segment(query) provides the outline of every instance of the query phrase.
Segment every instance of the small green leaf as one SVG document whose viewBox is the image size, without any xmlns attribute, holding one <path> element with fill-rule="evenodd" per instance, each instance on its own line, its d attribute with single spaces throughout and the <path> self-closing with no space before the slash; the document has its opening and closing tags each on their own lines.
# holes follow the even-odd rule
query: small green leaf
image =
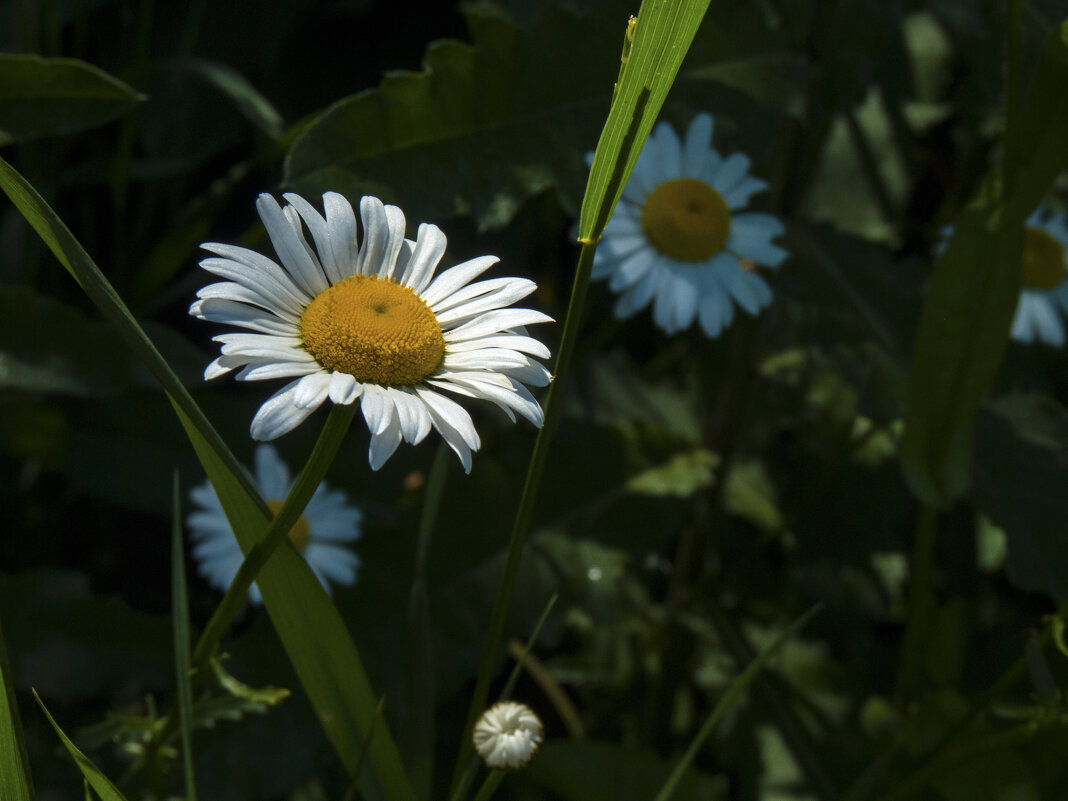
<svg viewBox="0 0 1068 801">
<path fill-rule="evenodd" d="M 724 490 L 724 501 L 727 511 L 745 520 L 762 531 L 773 533 L 781 530 L 784 523 L 778 504 L 776 489 L 761 461 L 754 459 L 745 459 L 734 462 L 726 478 Z"/>
<path fill-rule="evenodd" d="M 82 773 L 86 781 L 103 801 L 125 801 L 124 797 L 110 780 L 76 747 L 61 729 L 48 711 L 40 698 L 34 690 L 34 696 L 68 752 Z"/>
<path fill-rule="evenodd" d="M 0 145 L 43 137 L 72 133 L 103 124 L 118 117 L 146 98 L 130 87 L 102 70 L 78 60 L 62 58 L 48 59 L 33 55 L 0 54 Z"/>
<path fill-rule="evenodd" d="M 266 687 L 262 688 L 252 688 L 237 679 L 225 670 L 220 659 L 214 657 L 211 661 L 211 666 L 216 678 L 222 687 L 233 696 L 267 707 L 276 705 L 291 695 L 290 691 L 285 688 Z"/>
<path fill-rule="evenodd" d="M 179 723 L 186 794 L 187 801 L 196 801 L 196 794 L 193 768 L 194 756 L 192 747 L 193 708 L 192 693 L 190 629 L 182 529 L 178 474 L 175 470 L 173 485 L 172 514 L 172 611 Z"/>
<path fill-rule="evenodd" d="M 626 489 L 631 492 L 655 496 L 689 497 L 702 488 L 712 486 L 715 480 L 715 472 L 720 463 L 719 455 L 704 449 L 697 449 L 692 451 L 679 454 L 663 465 L 646 470 L 630 478 L 626 484 Z"/>
<path fill-rule="evenodd" d="M 0 630 L 0 798 L 4 801 L 32 801 L 34 795 L 30 771 L 22 735 L 22 729 L 8 660 L 2 630 Z"/>
</svg>

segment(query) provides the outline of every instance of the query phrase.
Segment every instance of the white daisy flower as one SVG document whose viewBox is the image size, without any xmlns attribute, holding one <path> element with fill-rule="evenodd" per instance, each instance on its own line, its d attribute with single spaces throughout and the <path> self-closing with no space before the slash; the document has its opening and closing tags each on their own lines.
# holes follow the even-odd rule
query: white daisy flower
<svg viewBox="0 0 1068 801">
<path fill-rule="evenodd" d="M 504 308 L 536 290 L 534 282 L 519 278 L 498 278 L 470 283 L 499 259 L 483 255 L 433 276 L 446 247 L 446 237 L 435 225 L 421 224 L 416 241 L 406 240 L 404 212 L 371 196 L 360 200 L 363 234 L 358 246 L 354 210 L 341 194 L 324 194 L 325 218 L 301 196 L 287 193 L 284 210 L 271 195 L 261 194 L 256 206 L 282 265 L 252 250 L 215 242 L 201 246 L 217 256 L 199 262 L 203 268 L 228 280 L 203 287 L 189 313 L 202 319 L 234 325 L 253 332 L 216 335 L 222 354 L 205 369 L 206 380 L 239 368 L 237 380 L 294 378 L 261 406 L 250 427 L 256 440 L 271 440 L 295 428 L 326 400 L 347 405 L 359 400 L 371 436 L 369 459 L 372 469 L 380 468 L 403 440 L 416 445 L 435 427 L 470 472 L 472 454 L 481 444 L 469 413 L 441 391 L 494 402 L 514 421 L 516 412 L 540 428 L 544 413 L 525 385 L 547 386 L 551 375 L 535 358 L 549 358 L 548 348 L 525 333 L 524 325 L 552 321 L 540 311 Z M 307 244 L 305 225 L 315 246 Z"/>
<path fill-rule="evenodd" d="M 515 702 L 505 701 L 496 704 L 483 713 L 474 727 L 473 738 L 476 751 L 488 767 L 496 769 L 512 769 L 524 766 L 536 752 L 543 739 L 543 729 L 541 721 L 528 706 Z"/>
<path fill-rule="evenodd" d="M 350 505 L 343 491 L 329 489 L 325 481 L 316 490 L 299 519 L 288 534 L 291 542 L 303 556 L 327 591 L 331 591 L 330 582 L 350 586 L 355 581 L 359 558 L 344 544 L 356 541 L 360 537 L 361 511 Z M 199 572 L 211 585 L 224 592 L 228 589 L 243 560 L 242 552 L 216 493 L 209 481 L 190 490 L 190 497 L 197 509 L 188 516 L 186 522 L 191 531 Z M 256 449 L 254 480 L 256 487 L 274 514 L 279 511 L 292 486 L 289 470 L 272 445 L 262 444 Z M 254 582 L 249 588 L 249 600 L 255 604 L 262 603 L 260 592 Z"/>
<path fill-rule="evenodd" d="M 707 336 L 716 338 L 733 319 L 735 303 L 753 316 L 771 302 L 771 290 L 753 266 L 778 267 L 789 254 L 770 240 L 784 232 L 783 223 L 768 213 L 742 212 L 753 194 L 767 188 L 767 183 L 748 174 L 749 158 L 737 153 L 724 158 L 711 147 L 713 120 L 709 114 L 698 114 L 691 123 L 683 143 L 668 123 L 659 123 L 645 145 L 597 249 L 591 277 L 609 280 L 610 288 L 621 295 L 614 310 L 619 318 L 628 318 L 652 303 L 655 323 L 670 335 L 687 328 L 697 319 Z"/>
<path fill-rule="evenodd" d="M 1068 247 L 1068 221 L 1063 214 L 1053 215 L 1041 203 L 1025 221 L 1021 290 L 1010 331 L 1010 338 L 1021 343 L 1040 342 L 1059 347 L 1065 344 L 1065 325 L 1061 315 L 1068 315 L 1068 263 L 1065 258 Z M 936 254 L 942 256 L 956 227 L 949 225 L 942 228 Z"/>
</svg>

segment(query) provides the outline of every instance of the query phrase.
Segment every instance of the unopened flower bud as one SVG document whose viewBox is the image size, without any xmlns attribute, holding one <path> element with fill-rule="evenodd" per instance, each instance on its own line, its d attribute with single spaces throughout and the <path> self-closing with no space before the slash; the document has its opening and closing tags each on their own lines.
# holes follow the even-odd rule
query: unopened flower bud
<svg viewBox="0 0 1068 801">
<path fill-rule="evenodd" d="M 515 769 L 523 766 L 532 758 L 543 739 L 543 726 L 536 714 L 527 705 L 505 700 L 496 704 L 483 713 L 474 727 L 473 738 L 476 751 L 488 767 L 498 769 Z"/>
</svg>

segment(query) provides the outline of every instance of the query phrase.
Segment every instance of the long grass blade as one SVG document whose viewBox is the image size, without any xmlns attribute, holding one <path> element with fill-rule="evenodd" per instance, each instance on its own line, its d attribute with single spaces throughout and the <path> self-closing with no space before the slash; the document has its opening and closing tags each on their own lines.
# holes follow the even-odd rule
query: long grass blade
<svg viewBox="0 0 1068 801">
<path fill-rule="evenodd" d="M 32 801 L 34 796 L 32 780 L 22 734 L 22 729 L 14 692 L 13 680 L 8 661 L 2 631 L 0 629 L 0 798 L 4 801 Z"/>
<path fill-rule="evenodd" d="M 179 721 L 186 801 L 196 801 L 192 739 L 193 717 L 190 633 L 185 565 L 182 533 L 178 473 L 174 474 L 172 506 L 172 624 L 173 628 Z"/>
</svg>

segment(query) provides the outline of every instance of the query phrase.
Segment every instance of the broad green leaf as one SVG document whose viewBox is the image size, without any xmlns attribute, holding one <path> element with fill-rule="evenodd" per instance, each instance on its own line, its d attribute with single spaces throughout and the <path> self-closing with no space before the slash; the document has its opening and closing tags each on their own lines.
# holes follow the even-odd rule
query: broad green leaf
<svg viewBox="0 0 1068 801">
<path fill-rule="evenodd" d="M 290 546 L 279 548 L 256 579 L 270 616 L 324 727 L 344 764 L 352 772 L 359 752 L 360 732 L 370 726 L 378 707 L 353 642 L 335 607 L 305 561 Z M 270 513 L 247 474 L 131 314 L 128 308 L 57 215 L 16 171 L 0 159 L 0 185 L 68 271 L 164 387 L 220 499 L 245 553 L 265 534 Z M 369 751 L 373 771 L 364 771 L 364 792 L 369 798 L 399 801 L 412 797 L 397 750 L 387 732 L 378 732 Z"/>
<path fill-rule="evenodd" d="M 125 801 L 124 797 L 111 781 L 76 747 L 58 725 L 46 708 L 38 694 L 34 690 L 34 696 L 68 752 L 83 775 L 86 781 L 103 801 Z"/>
<path fill-rule="evenodd" d="M 373 691 L 353 641 L 339 613 L 306 561 L 287 542 L 275 550 L 255 579 L 274 627 L 336 752 L 351 775 L 356 769 L 364 741 L 377 716 L 378 700 Z M 243 551 L 247 554 L 262 537 L 270 520 L 238 482 L 177 403 L 174 407 L 220 500 Z M 360 788 L 366 798 L 404 801 L 414 797 L 391 734 L 381 725 L 367 748 L 371 770 L 362 770 Z"/>
<path fill-rule="evenodd" d="M 473 44 L 449 40 L 436 41 L 427 48 L 422 72 L 390 72 L 378 87 L 346 98 L 329 107 L 294 144 L 285 162 L 285 183 L 298 192 L 313 196 L 330 189 L 354 198 L 370 192 L 402 207 L 411 219 L 423 220 L 472 212 L 482 229 L 504 226 L 525 198 L 554 187 L 562 188 L 565 199 L 578 197 L 587 171 L 581 155 L 594 143 L 610 97 L 610 82 L 615 72 L 620 32 L 598 28 L 594 23 L 604 16 L 552 1 L 535 5 L 525 25 L 517 25 L 501 8 L 489 3 L 472 3 L 464 9 Z"/>
<path fill-rule="evenodd" d="M 776 488 L 762 462 L 755 459 L 741 459 L 733 464 L 725 480 L 724 493 L 724 503 L 728 512 L 744 519 L 762 531 L 772 533 L 782 530 L 784 523 L 783 516 L 779 508 Z"/>
<path fill-rule="evenodd" d="M 1005 155 L 1015 167 L 1010 195 L 1000 205 L 990 201 L 966 211 L 958 222 L 956 232 L 935 270 L 924 306 L 915 343 L 902 450 L 903 470 L 913 492 L 925 502 L 942 505 L 960 496 L 969 486 L 973 420 L 982 397 L 999 366 L 1008 342 L 1008 334 L 1019 291 L 1024 220 L 1034 210 L 1053 180 L 1068 163 L 1068 105 L 1062 102 L 1064 85 L 1068 85 L 1068 21 L 1048 36 L 1031 93 L 1020 113 L 1018 150 Z M 998 177 L 995 173 L 987 182 L 986 198 L 993 196 Z"/>
<path fill-rule="evenodd" d="M 173 632 L 180 734 L 186 797 L 187 801 L 196 801 L 196 794 L 193 767 L 194 759 L 192 743 L 193 716 L 190 629 L 184 552 L 178 475 L 176 470 L 173 481 L 172 520 L 172 625 Z"/>
<path fill-rule="evenodd" d="M 60 58 L 49 59 L 34 55 L 0 54 L 0 145 L 42 137 L 73 133 L 108 122 L 127 112 L 145 98 L 129 86 L 94 66 L 74 59 Z"/>
<path fill-rule="evenodd" d="M 32 801 L 34 795 L 30 771 L 22 735 L 22 728 L 15 696 L 13 682 L 2 631 L 0 629 L 0 798 L 4 801 Z"/>
<path fill-rule="evenodd" d="M 640 8 L 636 25 L 626 33 L 633 42 L 627 58 L 621 69 L 609 115 L 598 142 L 580 215 L 579 238 L 583 241 L 595 241 L 604 229 L 619 199 L 708 6 L 710 0 L 645 0 Z"/>
</svg>

